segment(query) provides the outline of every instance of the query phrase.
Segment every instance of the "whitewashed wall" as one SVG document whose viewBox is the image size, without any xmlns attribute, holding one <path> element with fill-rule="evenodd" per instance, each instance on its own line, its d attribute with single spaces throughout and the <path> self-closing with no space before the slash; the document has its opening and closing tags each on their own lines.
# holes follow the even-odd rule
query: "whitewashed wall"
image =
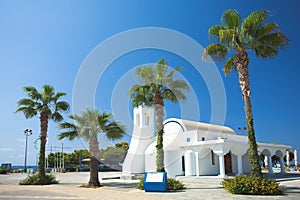
<svg viewBox="0 0 300 200">
<path fill-rule="evenodd" d="M 248 151 L 246 154 L 242 156 L 243 166 L 243 173 L 250 173 L 250 164 L 249 160 Z"/>
</svg>

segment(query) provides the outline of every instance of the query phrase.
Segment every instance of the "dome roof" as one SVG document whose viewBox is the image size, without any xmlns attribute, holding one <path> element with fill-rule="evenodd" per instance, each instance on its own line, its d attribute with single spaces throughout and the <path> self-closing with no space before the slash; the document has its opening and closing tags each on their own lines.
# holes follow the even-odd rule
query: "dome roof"
<svg viewBox="0 0 300 200">
<path fill-rule="evenodd" d="M 171 118 L 166 120 L 165 119 L 164 125 L 165 129 L 165 133 L 170 132 L 174 133 L 177 132 L 183 132 L 195 130 L 200 130 L 212 132 L 220 132 L 228 134 L 236 134 L 233 129 L 230 128 L 225 126 L 211 124 L 199 122 L 192 121 L 179 119 L 175 118 Z M 171 126 L 168 126 L 172 124 L 172 128 L 169 127 Z"/>
</svg>

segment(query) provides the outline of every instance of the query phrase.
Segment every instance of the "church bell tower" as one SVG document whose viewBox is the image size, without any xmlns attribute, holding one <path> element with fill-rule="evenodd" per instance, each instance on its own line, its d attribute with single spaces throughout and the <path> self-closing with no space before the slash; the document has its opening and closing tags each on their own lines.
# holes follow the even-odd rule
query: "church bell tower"
<svg viewBox="0 0 300 200">
<path fill-rule="evenodd" d="M 133 109 L 133 124 L 134 124 L 130 143 L 128 151 L 125 159 L 123 165 L 123 174 L 128 175 L 136 174 L 145 172 L 145 151 L 148 146 L 155 141 L 154 124 L 154 111 L 153 107 L 149 107 L 144 105 L 141 105 Z"/>
</svg>

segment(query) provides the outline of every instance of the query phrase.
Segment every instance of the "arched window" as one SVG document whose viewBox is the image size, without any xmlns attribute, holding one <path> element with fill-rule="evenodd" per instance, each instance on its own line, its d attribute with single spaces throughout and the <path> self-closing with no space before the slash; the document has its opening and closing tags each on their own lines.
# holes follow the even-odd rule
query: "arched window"
<svg viewBox="0 0 300 200">
<path fill-rule="evenodd" d="M 150 120 L 149 113 L 145 113 L 145 126 L 149 126 L 150 124 Z"/>
</svg>

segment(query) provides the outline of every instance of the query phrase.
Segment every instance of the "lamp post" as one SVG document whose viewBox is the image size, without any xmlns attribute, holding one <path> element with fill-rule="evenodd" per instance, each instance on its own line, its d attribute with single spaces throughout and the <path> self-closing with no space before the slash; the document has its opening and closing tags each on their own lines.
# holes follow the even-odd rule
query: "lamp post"
<svg viewBox="0 0 300 200">
<path fill-rule="evenodd" d="M 240 132 L 240 134 L 245 135 L 243 134 L 247 134 L 247 132 L 244 132 L 248 129 L 245 127 L 238 127 L 238 129 Z"/>
<path fill-rule="evenodd" d="M 32 135 L 32 130 L 27 129 L 23 131 L 25 132 L 24 133 L 26 137 L 25 148 L 25 154 L 24 169 L 25 174 L 27 171 L 26 165 L 27 161 L 27 148 L 28 136 Z"/>
</svg>

